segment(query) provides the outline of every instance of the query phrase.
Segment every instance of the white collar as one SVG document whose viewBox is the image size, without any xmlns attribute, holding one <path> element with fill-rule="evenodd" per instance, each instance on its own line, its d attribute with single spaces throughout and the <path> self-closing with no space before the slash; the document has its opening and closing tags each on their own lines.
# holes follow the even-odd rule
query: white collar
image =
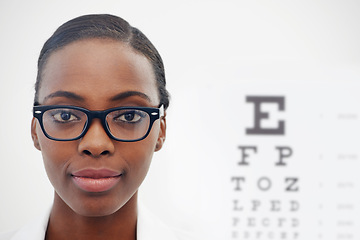
<svg viewBox="0 0 360 240">
<path fill-rule="evenodd" d="M 175 237 L 174 232 L 154 215 L 149 211 L 143 205 L 139 204 L 138 211 L 137 234 L 137 240 L 176 240 L 179 238 Z"/>
</svg>

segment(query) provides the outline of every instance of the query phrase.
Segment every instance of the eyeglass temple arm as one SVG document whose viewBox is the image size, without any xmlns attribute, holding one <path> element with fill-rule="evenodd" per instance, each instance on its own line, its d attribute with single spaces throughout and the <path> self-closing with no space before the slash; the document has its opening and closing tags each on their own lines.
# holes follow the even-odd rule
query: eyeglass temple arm
<svg viewBox="0 0 360 240">
<path fill-rule="evenodd" d="M 158 117 L 163 117 L 165 113 L 164 107 L 162 104 L 159 108 L 160 116 Z"/>
</svg>

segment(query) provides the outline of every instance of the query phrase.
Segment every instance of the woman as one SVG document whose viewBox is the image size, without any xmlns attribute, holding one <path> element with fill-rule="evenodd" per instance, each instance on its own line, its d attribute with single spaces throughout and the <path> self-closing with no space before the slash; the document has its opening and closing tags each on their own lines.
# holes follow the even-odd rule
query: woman
<svg viewBox="0 0 360 240">
<path fill-rule="evenodd" d="M 108 15 L 88 15 L 76 18 L 60 26 L 43 47 L 38 60 L 38 74 L 35 88 L 34 115 L 31 126 L 31 133 L 34 145 L 42 154 L 46 171 L 55 191 L 53 206 L 49 215 L 45 217 L 45 221 L 27 226 L 3 239 L 75 239 L 79 240 L 104 239 L 140 240 L 153 239 L 181 239 L 163 225 L 150 218 L 142 210 L 138 211 L 137 192 L 147 173 L 154 152 L 161 149 L 165 140 L 166 126 L 165 112 L 169 104 L 169 98 L 166 88 L 164 69 L 160 55 L 148 39 L 138 30 L 119 17 Z"/>
</svg>

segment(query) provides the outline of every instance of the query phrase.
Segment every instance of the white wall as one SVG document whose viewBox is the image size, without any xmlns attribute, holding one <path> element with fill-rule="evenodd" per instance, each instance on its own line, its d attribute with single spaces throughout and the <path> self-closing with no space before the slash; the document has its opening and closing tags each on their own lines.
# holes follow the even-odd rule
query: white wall
<svg viewBox="0 0 360 240">
<path fill-rule="evenodd" d="M 143 202 L 170 224 L 181 225 L 190 230 L 202 228 L 207 229 L 207 239 L 230 239 L 234 231 L 232 215 L 233 185 L 230 180 L 237 171 L 238 151 L 237 146 L 243 144 L 256 144 L 271 147 L 271 138 L 252 138 L 244 134 L 244 128 L 252 126 L 252 106 L 244 101 L 246 95 L 285 95 L 289 106 L 287 120 L 290 124 L 289 133 L 284 139 L 276 138 L 273 142 L 280 144 L 286 143 L 296 147 L 303 157 L 307 151 L 304 146 L 312 145 L 310 153 L 315 155 L 324 154 L 332 143 L 327 144 L 327 138 L 320 134 L 327 131 L 318 131 L 305 116 L 313 114 L 318 116 L 324 108 L 325 115 L 337 114 L 345 108 L 347 114 L 359 114 L 358 97 L 360 70 L 360 3 L 356 1 L 193 1 L 87 1 L 17 1 L 0 2 L 0 30 L 1 34 L 0 55 L 0 107 L 1 111 L 0 130 L 0 231 L 20 227 L 52 202 L 52 188 L 43 169 L 41 155 L 32 145 L 30 134 L 31 111 L 38 53 L 45 41 L 59 25 L 76 16 L 91 13 L 110 13 L 121 16 L 140 29 L 148 36 L 160 52 L 165 62 L 169 90 L 173 96 L 168 116 L 168 136 L 164 150 L 155 155 L 153 165 L 142 190 Z M 296 171 L 289 169 L 290 173 L 302 177 L 305 189 L 297 199 L 303 199 L 305 205 L 311 203 L 304 200 L 311 198 L 311 182 L 331 179 L 321 174 L 322 165 L 315 169 L 317 173 L 308 178 L 305 160 L 298 158 Z M 354 132 L 349 132 L 340 143 L 350 142 L 351 152 L 355 153 L 357 138 Z M 320 234 L 317 227 L 312 228 L 305 224 L 301 226 L 309 233 L 302 239 L 314 239 Z M 304 221 L 311 217 L 311 206 L 297 215 Z M 344 126 L 328 121 L 329 129 Z M 315 145 L 320 142 L 325 142 L 320 154 Z M 357 185 L 360 179 L 355 175 L 351 182 Z M 313 138 L 311 134 L 315 134 L 318 141 L 312 143 Z M 269 174 L 276 175 L 276 170 L 269 169 Z M 335 239 L 337 232 L 325 239 Z M 257 169 L 251 169 L 256 174 L 263 174 Z M 336 193 L 327 191 L 329 198 Z M 277 121 L 267 123 L 272 127 Z M 360 124 L 352 122 L 355 128 Z"/>
</svg>

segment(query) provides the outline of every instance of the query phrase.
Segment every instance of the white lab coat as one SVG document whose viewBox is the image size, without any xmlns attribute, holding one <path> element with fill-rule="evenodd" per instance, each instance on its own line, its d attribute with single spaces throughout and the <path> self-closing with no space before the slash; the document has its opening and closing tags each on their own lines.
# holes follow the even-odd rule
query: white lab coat
<svg viewBox="0 0 360 240">
<path fill-rule="evenodd" d="M 141 206 L 139 209 L 137 227 L 137 240 L 193 240 L 189 236 L 183 232 L 176 230 L 172 229 L 167 226 L 157 218 L 145 208 Z M 16 231 L 0 234 L 0 240 L 44 240 L 49 217 L 49 212 L 39 218 L 24 226 Z"/>
</svg>

